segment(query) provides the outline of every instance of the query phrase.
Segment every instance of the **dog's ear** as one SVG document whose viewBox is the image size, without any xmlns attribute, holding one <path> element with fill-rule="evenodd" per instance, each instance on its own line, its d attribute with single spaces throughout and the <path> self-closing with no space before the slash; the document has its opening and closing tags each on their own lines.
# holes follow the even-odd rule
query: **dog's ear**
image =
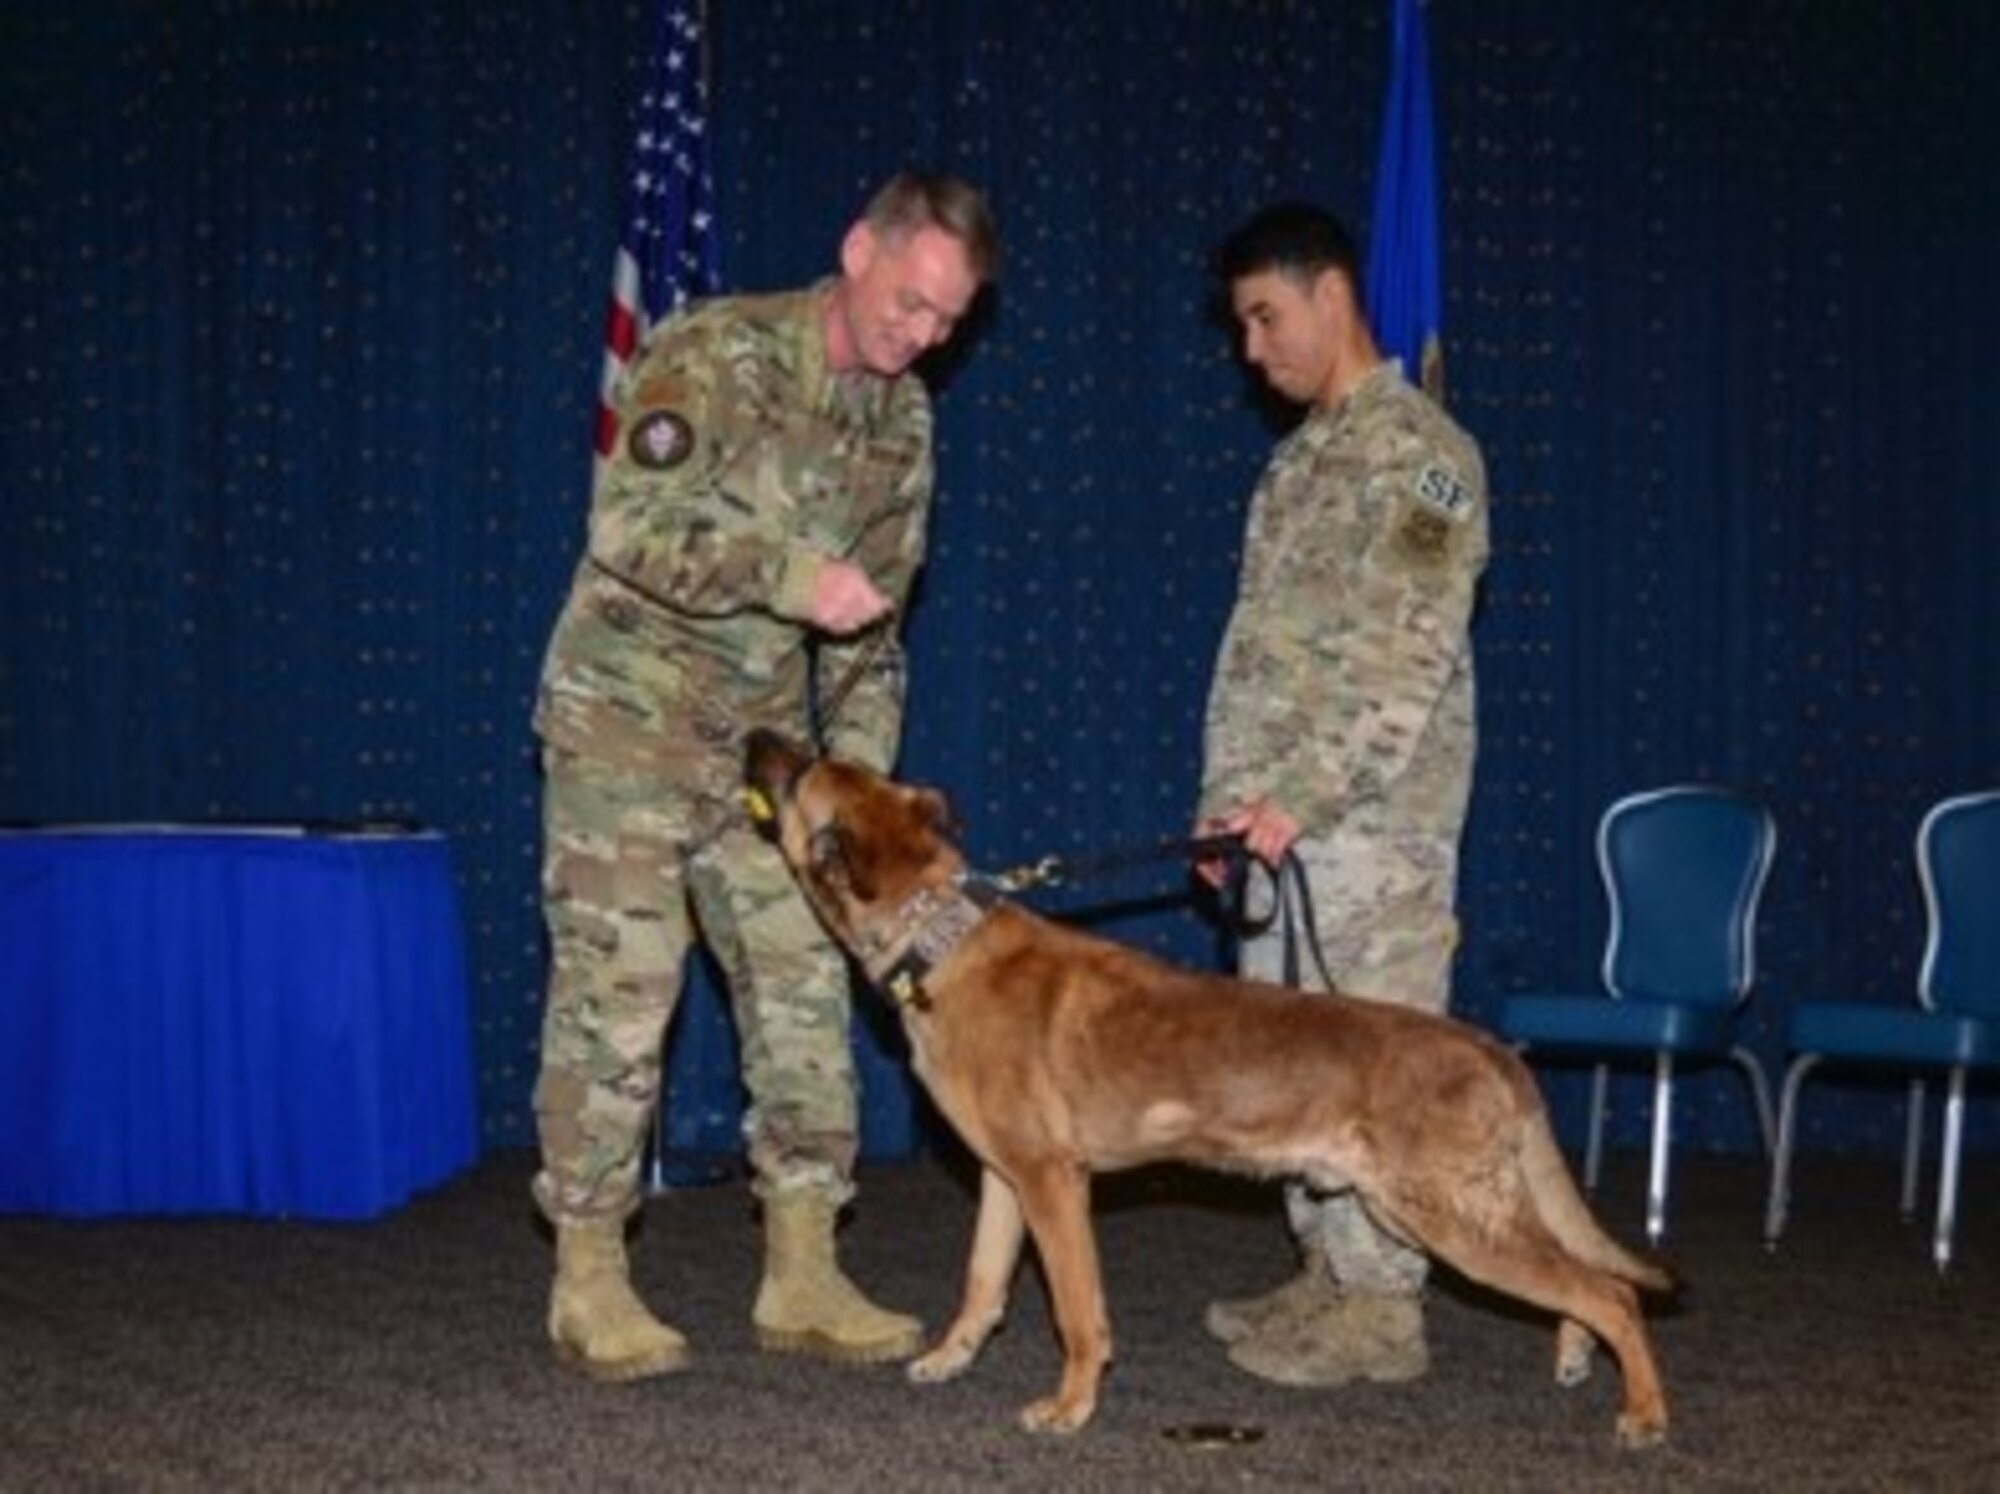
<svg viewBox="0 0 2000 1494">
<path fill-rule="evenodd" d="M 842 834 L 837 821 L 830 821 L 811 832 L 807 848 L 809 870 L 818 878 L 844 880 L 845 858 Z"/>
<path fill-rule="evenodd" d="M 855 846 L 854 840 L 839 820 L 835 818 L 812 832 L 808 845 L 809 868 L 815 879 L 825 886 L 865 902 L 873 897 L 872 880 L 853 854 Z"/>
<path fill-rule="evenodd" d="M 946 839 L 955 842 L 959 839 L 962 828 L 946 796 L 939 790 L 928 788 L 915 789 L 917 801 L 926 823 L 934 832 Z"/>
</svg>

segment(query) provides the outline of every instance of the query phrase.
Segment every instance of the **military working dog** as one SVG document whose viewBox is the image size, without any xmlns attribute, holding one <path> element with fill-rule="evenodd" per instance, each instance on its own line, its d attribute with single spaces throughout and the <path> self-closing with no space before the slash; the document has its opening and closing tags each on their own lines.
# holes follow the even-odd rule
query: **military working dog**
<svg viewBox="0 0 2000 1494">
<path fill-rule="evenodd" d="M 1113 1348 L 1090 1215 L 1090 1174 L 1167 1160 L 1357 1191 L 1375 1220 L 1474 1280 L 1558 1314 L 1556 1380 L 1573 1385 L 1588 1375 L 1594 1336 L 1610 1347 L 1624 1376 L 1617 1439 L 1641 1447 L 1665 1437 L 1668 1410 L 1636 1289 L 1670 1290 L 1668 1273 L 1613 1241 L 1591 1216 L 1556 1145 L 1534 1078 L 1512 1051 L 1466 1024 L 1393 1006 L 1192 972 L 1035 915 L 967 870 L 943 797 L 758 731 L 746 746 L 749 799 L 826 925 L 899 1006 L 919 1078 L 983 1167 L 977 1223 L 959 1311 L 939 1342 L 908 1367 L 913 1381 L 943 1381 L 966 1371 L 1003 1316 L 1026 1227 L 1041 1254 L 1065 1359 L 1058 1389 L 1020 1414 L 1030 1430 L 1076 1431 L 1091 1418 Z"/>
</svg>

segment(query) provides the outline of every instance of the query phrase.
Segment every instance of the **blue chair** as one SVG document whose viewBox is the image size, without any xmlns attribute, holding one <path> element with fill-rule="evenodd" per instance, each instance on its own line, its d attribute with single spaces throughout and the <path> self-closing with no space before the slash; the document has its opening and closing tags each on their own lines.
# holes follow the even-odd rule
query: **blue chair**
<svg viewBox="0 0 2000 1494">
<path fill-rule="evenodd" d="M 1794 1011 L 1787 1030 L 1791 1058 L 1783 1083 L 1765 1230 L 1766 1246 L 1775 1250 L 1786 1221 L 1798 1102 L 1804 1078 L 1822 1062 L 1891 1067 L 1910 1073 L 1900 1202 L 1905 1219 L 1914 1216 L 1921 1154 L 1926 1074 L 1949 1073 L 1932 1259 L 1941 1273 L 1951 1265 L 1963 1132 L 1965 1091 L 1970 1072 L 2000 1068 L 2000 789 L 1946 799 L 1927 812 L 1916 837 L 1916 862 L 1926 908 L 1927 934 L 1914 1007 L 1893 1007 L 1878 1002 L 1802 1003 Z"/>
<path fill-rule="evenodd" d="M 1756 915 L 1775 849 L 1776 829 L 1767 811 L 1724 789 L 1700 785 L 1680 785 L 1629 795 L 1608 807 L 1597 830 L 1597 860 L 1609 908 L 1609 931 L 1602 964 L 1602 991 L 1522 993 L 1505 1000 L 1499 1024 L 1503 1035 L 1523 1048 L 1595 1059 L 1584 1180 L 1587 1191 L 1597 1188 L 1610 1068 L 1649 1059 L 1654 1077 L 1645 1233 L 1656 1246 L 1665 1232 L 1675 1070 L 1730 1059 L 1747 1075 L 1766 1153 L 1773 1148 L 1772 1106 L 1762 1066 L 1737 1040 L 1738 1018 L 1753 989 Z"/>
</svg>

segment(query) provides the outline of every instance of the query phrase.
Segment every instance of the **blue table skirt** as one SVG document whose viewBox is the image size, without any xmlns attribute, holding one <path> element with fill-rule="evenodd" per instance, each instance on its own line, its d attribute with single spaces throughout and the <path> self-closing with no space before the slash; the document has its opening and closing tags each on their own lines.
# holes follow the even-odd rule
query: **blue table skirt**
<svg viewBox="0 0 2000 1494">
<path fill-rule="evenodd" d="M 75 1215 L 227 1213 L 351 1220 L 377 1216 L 469 1165 L 477 1152 L 466 969 L 448 842 L 439 835 L 344 837 L 165 830 L 0 834 L 0 1211 Z"/>
</svg>

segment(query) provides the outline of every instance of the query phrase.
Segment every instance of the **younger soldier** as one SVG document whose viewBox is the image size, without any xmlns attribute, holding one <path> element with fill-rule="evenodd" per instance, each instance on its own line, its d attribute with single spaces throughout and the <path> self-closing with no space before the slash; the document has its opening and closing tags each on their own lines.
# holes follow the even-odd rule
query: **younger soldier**
<svg viewBox="0 0 2000 1494">
<path fill-rule="evenodd" d="M 1318 208 L 1286 203 L 1256 215 L 1225 242 L 1217 261 L 1250 363 L 1277 394 L 1307 407 L 1303 422 L 1278 446 L 1251 501 L 1236 601 L 1223 638 L 1207 710 L 1200 814 L 1205 828 L 1244 831 L 1250 851 L 1274 866 L 1291 850 L 1303 866 L 1327 971 L 1342 992 L 1443 1012 L 1449 999 L 1458 844 L 1469 795 L 1476 737 L 1469 615 L 1488 549 L 1485 478 L 1476 444 L 1379 352 L 1364 314 L 1357 251 L 1342 225 Z M 1294 1184 L 1286 1198 L 1304 1272 L 1267 1297 L 1211 1303 L 1206 1323 L 1241 1369 L 1286 1384 L 1412 1379 L 1427 1368 L 1421 1297 L 1427 1261 L 1373 1226 L 1352 1194 L 1315 1195 Z M 1282 923 L 1242 948 L 1244 975 L 1280 979 Z M 1310 983 L 1319 975 L 1309 956 L 1298 964 Z"/>
<path fill-rule="evenodd" d="M 828 749 L 886 770 L 895 754 L 902 716 L 903 664 L 888 618 L 903 604 L 922 556 L 933 479 L 931 406 L 912 363 L 950 336 L 997 265 L 997 233 L 982 197 L 957 179 L 904 173 L 882 189 L 841 240 L 838 275 L 800 292 L 709 301 L 656 328 L 616 393 L 617 443 L 596 474 L 585 552 L 548 648 L 535 715 L 545 772 L 543 896 L 553 960 L 535 1099 L 543 1160 L 533 1195 L 557 1231 L 556 1268 L 547 1328 L 558 1353 L 600 1380 L 634 1380 L 682 1367 L 688 1344 L 647 1310 L 631 1288 L 623 1229 L 638 1205 L 641 1153 L 660 1089 L 661 1051 L 696 924 L 727 973 L 750 1105 L 744 1124 L 765 1226 L 765 1264 L 752 1318 L 763 1347 L 862 1361 L 905 1357 L 918 1347 L 920 1324 L 868 1302 L 834 1260 L 835 1215 L 852 1194 L 858 1130 L 845 969 L 775 852 L 754 833 L 740 807 L 741 740 L 755 726 L 809 736 L 809 697 L 844 694 L 836 719 L 823 724 Z"/>
</svg>

